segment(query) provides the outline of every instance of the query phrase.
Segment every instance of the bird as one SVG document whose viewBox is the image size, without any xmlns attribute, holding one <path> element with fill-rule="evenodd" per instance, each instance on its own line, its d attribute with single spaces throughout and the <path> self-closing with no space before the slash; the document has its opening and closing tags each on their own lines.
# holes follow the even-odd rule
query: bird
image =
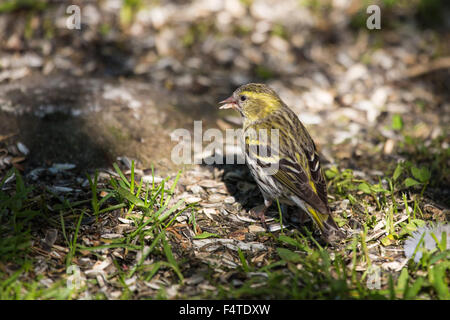
<svg viewBox="0 0 450 320">
<path fill-rule="evenodd" d="M 242 147 L 245 157 L 246 163 L 264 198 L 264 204 L 253 209 L 253 213 L 258 217 L 263 225 L 267 227 L 265 221 L 265 214 L 274 201 L 278 200 L 282 205 L 295 206 L 310 217 L 321 232 L 322 238 L 327 242 L 334 242 L 342 238 L 344 234 L 333 219 L 327 199 L 327 188 L 320 162 L 319 155 L 314 142 L 307 130 L 298 117 L 281 99 L 277 93 L 267 85 L 259 83 L 248 83 L 237 88 L 230 97 L 220 102 L 220 109 L 227 109 L 231 108 L 238 111 L 243 118 L 243 124 L 241 137 Z"/>
</svg>

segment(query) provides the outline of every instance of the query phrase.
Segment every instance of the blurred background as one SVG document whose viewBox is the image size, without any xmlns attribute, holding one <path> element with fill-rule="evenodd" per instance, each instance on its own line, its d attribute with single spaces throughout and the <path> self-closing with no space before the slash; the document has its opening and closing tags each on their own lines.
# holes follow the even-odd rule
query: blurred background
<svg viewBox="0 0 450 320">
<path fill-rule="evenodd" d="M 392 0 L 370 1 L 334 0 L 200 0 L 196 1 L 132 0 L 65 1 L 3 0 L 0 4 L 0 134 L 1 139 L 0 168 L 3 172 L 13 165 L 22 170 L 50 166 L 54 163 L 73 163 L 79 170 L 110 165 L 119 155 L 137 159 L 146 168 L 153 162 L 158 170 L 171 170 L 170 152 L 173 145 L 169 134 L 176 128 L 193 129 L 193 120 L 203 120 L 205 127 L 232 128 L 240 125 L 238 114 L 217 112 L 217 102 L 228 96 L 237 86 L 250 82 L 264 82 L 273 87 L 307 126 L 318 143 L 326 161 L 355 169 L 385 170 L 393 158 L 406 157 L 434 165 L 434 171 L 443 170 L 442 162 L 435 163 L 431 146 L 443 151 L 448 147 L 449 101 L 450 6 L 447 0 Z M 369 15 L 366 10 L 373 3 L 381 8 L 381 29 L 369 30 L 366 25 Z M 80 29 L 69 29 L 73 11 L 66 12 L 71 4 L 80 8 Z M 428 148 L 426 153 L 416 149 L 419 145 Z M 380 157 L 390 161 L 377 162 Z"/>
<path fill-rule="evenodd" d="M 191 297 L 343 299 L 392 298 L 449 299 L 448 253 L 426 254 L 419 265 L 408 264 L 409 253 L 423 238 L 426 222 L 448 223 L 450 216 L 450 0 L 384 0 L 374 1 L 336 0 L 112 0 L 84 1 L 0 0 L 0 298 L 106 298 L 110 299 Z M 173 130 L 183 128 L 193 132 L 195 120 L 203 120 L 203 128 L 240 128 L 241 117 L 231 110 L 218 110 L 218 102 L 228 97 L 238 86 L 250 82 L 263 82 L 274 88 L 304 123 L 318 147 L 327 181 L 329 203 L 338 224 L 348 232 L 348 242 L 331 255 L 321 248 L 306 228 L 308 239 L 296 229 L 283 229 L 274 210 L 271 235 L 250 217 L 249 210 L 263 201 L 245 165 L 188 166 L 182 171 L 171 159 Z M 86 289 L 73 295 L 68 291 L 66 266 L 78 265 L 88 280 Z M 371 265 L 382 268 L 381 291 L 364 287 L 369 284 Z M 380 7 L 379 28 L 367 28 L 376 20 L 367 10 L 371 4 Z M 450 239 L 437 244 L 442 252 Z M 192 157 L 205 158 L 209 154 L 197 153 Z M 433 229 L 438 238 L 442 229 Z M 414 232 L 413 240 L 404 241 Z"/>
</svg>

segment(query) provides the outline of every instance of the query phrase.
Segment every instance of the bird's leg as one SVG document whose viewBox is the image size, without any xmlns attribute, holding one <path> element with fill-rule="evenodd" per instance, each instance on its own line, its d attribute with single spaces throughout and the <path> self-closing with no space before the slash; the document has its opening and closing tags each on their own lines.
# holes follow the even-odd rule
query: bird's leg
<svg viewBox="0 0 450 320">
<path fill-rule="evenodd" d="M 266 200 L 265 198 L 264 203 L 264 205 L 261 205 L 254 208 L 250 210 L 251 213 L 254 217 L 259 218 L 264 228 L 267 229 L 267 225 L 265 221 L 265 214 L 270 206 L 271 206 L 272 202 L 271 200 Z"/>
<path fill-rule="evenodd" d="M 287 205 L 283 203 L 280 204 L 280 205 L 282 217 L 283 219 L 283 221 L 285 221 L 284 218 L 287 217 L 288 217 L 288 205 Z"/>
</svg>

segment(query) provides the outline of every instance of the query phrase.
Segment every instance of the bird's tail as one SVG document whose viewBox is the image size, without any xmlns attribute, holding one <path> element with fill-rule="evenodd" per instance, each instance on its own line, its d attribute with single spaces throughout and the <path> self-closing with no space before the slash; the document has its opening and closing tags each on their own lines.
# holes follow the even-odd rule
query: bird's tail
<svg viewBox="0 0 450 320">
<path fill-rule="evenodd" d="M 319 212 L 313 208 L 311 206 L 307 205 L 308 214 L 310 215 L 316 225 L 318 226 L 322 233 L 324 239 L 328 242 L 333 242 L 340 239 L 344 237 L 344 233 L 342 231 L 337 225 L 333 218 L 332 218 L 331 214 L 327 213 L 328 214 L 323 214 Z"/>
</svg>

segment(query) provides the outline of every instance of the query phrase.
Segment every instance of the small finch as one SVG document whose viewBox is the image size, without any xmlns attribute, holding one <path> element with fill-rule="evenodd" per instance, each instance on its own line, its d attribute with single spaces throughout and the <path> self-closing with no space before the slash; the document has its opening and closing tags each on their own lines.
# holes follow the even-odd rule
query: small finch
<svg viewBox="0 0 450 320">
<path fill-rule="evenodd" d="M 297 116 L 280 98 L 275 91 L 263 84 L 250 83 L 240 87 L 227 99 L 221 102 L 221 109 L 232 108 L 240 112 L 244 119 L 242 139 L 247 164 L 264 198 L 264 205 L 257 207 L 255 213 L 260 218 L 263 225 L 265 225 L 265 213 L 275 199 L 283 204 L 296 206 L 309 215 L 320 230 L 324 239 L 331 243 L 344 235 L 333 219 L 327 201 L 327 192 L 326 183 L 321 169 L 319 156 L 314 143 L 308 132 Z"/>
</svg>

